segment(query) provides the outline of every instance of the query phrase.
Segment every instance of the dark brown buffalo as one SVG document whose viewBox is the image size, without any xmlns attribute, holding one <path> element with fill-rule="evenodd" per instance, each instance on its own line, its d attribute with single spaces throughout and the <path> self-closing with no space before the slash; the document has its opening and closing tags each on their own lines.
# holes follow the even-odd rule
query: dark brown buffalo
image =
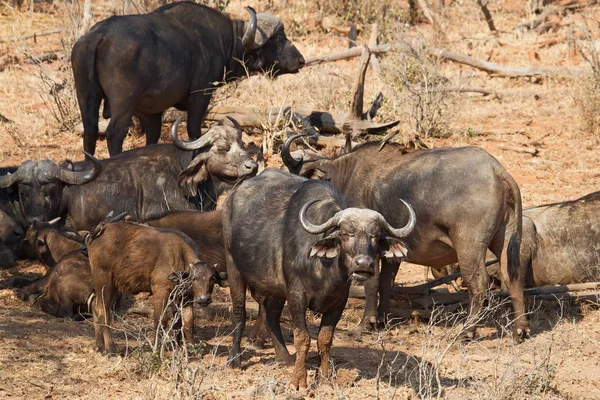
<svg viewBox="0 0 600 400">
<path fill-rule="evenodd" d="M 528 326 L 524 311 L 523 278 L 520 274 L 519 255 L 522 227 L 521 194 L 514 180 L 496 159 L 483 150 L 475 147 L 444 148 L 406 152 L 402 146 L 390 143 L 381 148 L 381 142 L 368 142 L 358 146 L 349 153 L 333 159 L 296 159 L 290 153 L 289 146 L 296 137 L 291 137 L 282 148 L 282 157 L 287 167 L 302 176 L 328 180 L 345 195 L 350 206 L 370 208 L 379 212 L 393 225 L 400 226 L 408 221 L 408 214 L 399 199 L 404 199 L 413 206 L 419 222 L 413 234 L 406 240 L 408 247 L 407 261 L 436 268 L 458 261 L 461 265 L 463 278 L 471 297 L 470 321 L 475 321 L 482 306 L 489 279 L 484 265 L 486 250 L 490 249 L 501 262 L 502 277 L 511 295 L 515 314 L 514 335 L 517 340 L 528 334 Z M 400 264 L 396 261 L 383 260 L 380 280 L 373 279 L 365 284 L 366 302 L 363 325 L 384 324 L 388 312 L 391 289 Z M 475 335 L 475 326 L 471 322 L 468 336 Z M 381 297 L 377 308 L 377 291 Z"/>
<path fill-rule="evenodd" d="M 47 270 L 55 265 L 60 260 L 68 254 L 80 249 L 83 243 L 83 237 L 76 231 L 59 225 L 59 218 L 46 222 L 34 222 L 27 231 L 23 245 L 23 251 L 25 256 L 30 259 L 37 259 L 43 263 Z"/>
<path fill-rule="evenodd" d="M 142 292 L 152 292 L 155 328 L 165 323 L 172 317 L 172 307 L 166 309 L 171 292 L 178 286 L 182 291 L 173 304 L 183 304 L 181 317 L 183 336 L 188 343 L 194 343 L 193 330 L 193 302 L 197 302 L 201 305 L 207 305 L 210 293 L 209 283 L 216 274 L 214 267 L 202 261 L 194 242 L 184 234 L 176 230 L 156 229 L 147 225 L 128 222 L 116 222 L 104 226 L 100 235 L 96 231 L 92 232 L 87 247 L 92 274 L 95 297 L 92 306 L 96 336 L 96 349 L 100 352 L 115 352 L 110 331 L 111 310 L 118 293 L 132 295 Z"/>
<path fill-rule="evenodd" d="M 23 228 L 8 214 L 1 210 L 0 211 L 0 268 L 12 267 L 16 261 L 16 254 L 21 246 L 21 242 L 24 236 Z"/>
<path fill-rule="evenodd" d="M 403 258 L 406 250 L 401 239 L 414 230 L 416 217 L 410 206 L 402 205 L 410 215 L 404 228 L 395 229 L 377 212 L 367 209 L 347 208 L 344 198 L 331 184 L 321 181 L 310 181 L 278 170 L 267 170 L 256 177 L 244 182 L 233 190 L 223 207 L 223 229 L 227 260 L 227 269 L 233 306 L 234 341 L 228 358 L 232 367 L 241 367 L 241 351 L 240 344 L 246 317 L 245 304 L 247 286 L 256 294 L 264 311 L 263 315 L 278 357 L 287 362 L 292 361 L 283 339 L 280 324 L 280 315 L 287 300 L 294 329 L 294 345 L 296 349 L 296 362 L 291 384 L 296 387 L 307 387 L 306 359 L 310 345 L 310 337 L 306 323 L 306 309 L 323 314 L 317 344 L 321 359 L 321 372 L 325 377 L 331 373 L 330 352 L 335 328 L 341 316 L 348 298 L 351 278 L 363 279 L 374 275 L 379 257 Z"/>
<path fill-rule="evenodd" d="M 250 18 L 248 22 L 232 19 L 217 10 L 191 2 L 177 2 L 163 6 L 148 14 L 140 15 L 113 16 L 97 24 L 75 43 L 71 56 L 76 90 L 84 127 L 84 149 L 93 155 L 98 135 L 98 117 L 101 101 L 104 100 L 103 117 L 111 119 L 106 134 L 109 152 L 112 157 L 121 152 L 123 142 L 133 115 L 138 117 L 146 134 L 146 144 L 156 144 L 160 136 L 162 115 L 167 108 L 172 107 L 188 111 L 188 133 L 190 138 L 199 138 L 202 122 L 213 93 L 222 83 L 254 73 L 268 73 L 274 76 L 298 71 L 305 64 L 302 55 L 286 37 L 283 24 L 277 17 L 266 13 L 257 14 L 249 7 Z"/>
</svg>

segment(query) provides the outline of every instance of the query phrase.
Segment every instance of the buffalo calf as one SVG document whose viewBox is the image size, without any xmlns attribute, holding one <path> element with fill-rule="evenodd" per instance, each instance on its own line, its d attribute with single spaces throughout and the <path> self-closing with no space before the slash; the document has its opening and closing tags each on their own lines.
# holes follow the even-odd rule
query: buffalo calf
<svg viewBox="0 0 600 400">
<path fill-rule="evenodd" d="M 165 323 L 172 313 L 167 307 L 172 292 L 179 284 L 182 291 L 174 300 L 183 304 L 182 315 L 183 335 L 187 343 L 194 343 L 193 332 L 193 301 L 205 306 L 210 303 L 210 285 L 217 273 L 215 269 L 201 260 L 194 242 L 184 234 L 178 231 L 165 229 L 156 229 L 146 225 L 129 222 L 116 222 L 104 226 L 100 233 L 92 232 L 87 245 L 92 274 L 95 297 L 92 307 L 96 337 L 96 347 L 99 352 L 115 352 L 110 331 L 110 311 L 115 300 L 117 293 L 134 295 L 141 292 L 151 292 L 153 297 L 155 327 Z"/>
</svg>

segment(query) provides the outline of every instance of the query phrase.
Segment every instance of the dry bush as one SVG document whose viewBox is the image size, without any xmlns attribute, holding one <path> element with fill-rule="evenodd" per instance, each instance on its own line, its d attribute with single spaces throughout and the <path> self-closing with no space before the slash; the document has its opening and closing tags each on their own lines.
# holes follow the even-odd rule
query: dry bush
<svg viewBox="0 0 600 400">
<path fill-rule="evenodd" d="M 443 138 L 451 135 L 450 128 L 457 115 L 460 100 L 456 93 L 448 90 L 452 83 L 440 72 L 440 59 L 429 55 L 424 44 L 419 42 L 406 45 L 407 50 L 390 54 L 383 59 L 384 78 L 394 92 L 394 98 L 390 100 L 394 103 L 393 107 L 403 120 L 408 120 L 410 128 L 416 133 L 424 137 L 434 137 Z"/>
<path fill-rule="evenodd" d="M 587 27 L 580 26 L 579 28 L 584 34 L 586 38 L 582 40 L 577 41 L 577 46 L 580 53 L 592 69 L 592 76 L 581 78 L 575 86 L 574 93 L 574 101 L 580 112 L 581 121 L 585 130 L 589 133 L 598 136 L 600 135 L 600 56 L 594 39 L 590 31 Z"/>
</svg>

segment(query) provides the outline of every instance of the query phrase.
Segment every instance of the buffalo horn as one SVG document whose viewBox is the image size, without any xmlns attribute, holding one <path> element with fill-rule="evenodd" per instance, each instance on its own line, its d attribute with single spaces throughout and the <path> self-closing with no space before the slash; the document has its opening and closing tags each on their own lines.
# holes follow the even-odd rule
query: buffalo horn
<svg viewBox="0 0 600 400">
<path fill-rule="evenodd" d="M 19 171 L 17 170 L 12 174 L 8 173 L 7 175 L 0 177 L 0 188 L 7 188 L 19 183 L 24 179 L 19 175 Z"/>
<path fill-rule="evenodd" d="M 93 168 L 88 171 L 78 172 L 72 171 L 66 168 L 61 168 L 60 171 L 59 180 L 64 183 L 68 185 L 82 185 L 92 181 L 98 177 L 102 170 L 102 167 L 98 160 L 92 155 L 84 151 L 82 152 L 91 160 L 93 164 Z"/>
<path fill-rule="evenodd" d="M 326 221 L 326 222 L 320 225 L 315 225 L 308 221 L 306 214 L 306 212 L 311 205 L 321 200 L 314 200 L 305 204 L 301 209 L 299 215 L 300 221 L 304 229 L 308 232 L 312 234 L 318 234 L 322 233 L 331 228 L 337 225 L 339 221 L 339 217 L 338 213 L 337 213 Z"/>
<path fill-rule="evenodd" d="M 171 129 L 170 135 L 174 145 L 181 150 L 185 150 L 189 151 L 196 150 L 200 149 L 212 143 L 207 134 L 206 134 L 197 139 L 193 141 L 187 142 L 183 141 L 178 137 L 177 132 L 179 124 L 183 117 L 179 117 L 174 123 Z"/>
<path fill-rule="evenodd" d="M 235 128 L 236 128 L 236 130 L 240 131 L 243 129 L 242 128 L 238 121 L 235 119 L 229 116 L 228 116 L 222 120 L 222 124 L 225 126 L 231 126 Z"/>
<path fill-rule="evenodd" d="M 284 143 L 281 148 L 281 156 L 285 166 L 289 169 L 297 168 L 301 165 L 303 160 L 294 158 L 291 154 L 290 149 L 291 144 L 298 138 L 311 135 L 307 134 L 297 134 L 288 138 Z"/>
<path fill-rule="evenodd" d="M 415 226 L 416 222 L 416 215 L 413 209 L 407 202 L 402 199 L 400 199 L 407 208 L 409 212 L 410 216 L 409 215 L 409 220 L 406 225 L 402 228 L 394 228 L 387 222 L 383 216 L 381 216 L 382 224 L 385 231 L 393 237 L 398 238 L 406 237 L 408 235 L 412 232 Z"/>
<path fill-rule="evenodd" d="M 255 10 L 251 7 L 248 6 L 247 9 L 250 15 L 250 20 L 247 28 L 242 39 L 242 43 L 245 49 L 249 49 L 253 48 L 255 44 L 255 36 L 257 28 L 257 18 Z"/>
<path fill-rule="evenodd" d="M 50 221 L 48 221 L 48 224 L 53 225 L 60 221 L 61 219 L 61 217 L 58 217 Z"/>
</svg>

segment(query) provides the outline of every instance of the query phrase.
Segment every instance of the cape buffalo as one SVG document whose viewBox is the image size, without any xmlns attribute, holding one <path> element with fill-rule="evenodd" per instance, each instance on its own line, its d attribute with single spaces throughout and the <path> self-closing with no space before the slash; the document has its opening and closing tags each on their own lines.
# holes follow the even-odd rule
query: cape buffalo
<svg viewBox="0 0 600 400">
<path fill-rule="evenodd" d="M 104 98 L 103 117 L 111 119 L 106 134 L 110 156 L 114 156 L 122 151 L 122 144 L 133 115 L 138 117 L 146 134 L 146 144 L 156 144 L 160 135 L 162 114 L 169 106 L 188 111 L 188 133 L 191 140 L 199 137 L 202 122 L 213 92 L 222 83 L 256 72 L 266 72 L 276 75 L 297 72 L 304 64 L 304 58 L 285 35 L 283 23 L 276 17 L 266 13 L 257 14 L 249 7 L 250 21 L 234 20 L 214 9 L 191 2 L 178 2 L 163 6 L 148 14 L 140 15 L 114 16 L 98 23 L 74 44 L 71 56 L 76 90 L 84 127 L 84 148 L 89 154 L 94 154 L 98 133 L 98 116 L 100 104 Z"/>
<path fill-rule="evenodd" d="M 24 234 L 22 227 L 11 217 L 6 213 L 0 209 L 0 268 L 5 267 L 12 267 L 16 260 L 16 254 L 19 250 Z"/>
<path fill-rule="evenodd" d="M 406 252 L 404 243 L 398 239 L 406 236 L 414 229 L 416 219 L 412 208 L 406 204 L 402 206 L 409 216 L 404 228 L 394 228 L 376 211 L 347 207 L 343 196 L 328 182 L 311 181 L 276 170 L 268 170 L 236 187 L 223 206 L 223 234 L 227 257 L 227 269 L 233 306 L 234 341 L 228 358 L 232 367 L 241 367 L 240 343 L 245 323 L 245 303 L 247 286 L 257 295 L 278 357 L 285 361 L 292 361 L 283 339 L 279 320 L 286 299 L 292 316 L 296 362 L 291 384 L 297 387 L 307 387 L 307 375 L 305 363 L 310 344 L 305 315 L 307 308 L 322 314 L 321 324 L 317 342 L 321 360 L 321 371 L 324 376 L 330 375 L 330 352 L 334 331 L 347 302 L 351 278 L 367 278 L 375 274 L 375 264 L 380 255 L 392 258 L 402 258 Z"/>
<path fill-rule="evenodd" d="M 103 169 L 98 160 L 92 157 L 90 164 L 86 166 L 86 170 L 78 172 L 57 166 L 54 162 L 48 160 L 34 161 L 30 160 L 23 162 L 14 173 L 0 176 L 0 187 L 12 191 L 18 200 L 18 204 L 13 206 L 23 215 L 28 225 L 36 221 L 47 221 L 60 215 L 63 202 L 63 196 L 69 188 L 88 183 L 96 179 Z"/>
<path fill-rule="evenodd" d="M 91 232 L 87 241 L 87 248 L 92 273 L 95 298 L 92 307 L 96 337 L 96 347 L 99 352 L 115 352 L 110 331 L 110 311 L 118 293 L 134 295 L 143 292 L 151 292 L 153 296 L 154 316 L 154 325 L 164 324 L 171 315 L 171 309 L 164 310 L 169 305 L 182 304 L 182 328 L 185 339 L 188 343 L 194 344 L 193 329 L 193 301 L 203 305 L 209 305 L 209 283 L 216 272 L 212 266 L 203 262 L 194 242 L 183 233 L 175 230 L 156 229 L 147 225 L 129 222 L 114 222 L 104 226 Z M 176 296 L 175 303 L 169 303 L 169 299 L 176 286 L 180 286 L 181 291 Z"/>
<path fill-rule="evenodd" d="M 563 285 L 576 283 L 597 281 L 600 277 L 600 192 L 594 192 L 576 200 L 544 205 L 523 210 L 523 234 L 521 244 L 521 273 L 525 278 L 525 286 L 532 287 L 547 285 Z M 497 263 L 489 262 L 488 273 L 496 279 L 500 279 Z M 458 270 L 458 265 L 448 266 L 451 272 Z M 437 275 L 444 276 L 445 272 Z"/>
<path fill-rule="evenodd" d="M 77 232 L 69 228 L 59 226 L 58 224 L 60 217 L 48 222 L 34 222 L 29 228 L 26 233 L 23 245 L 23 252 L 26 258 L 33 259 L 37 259 L 43 263 L 47 269 L 51 268 L 61 259 L 68 254 L 80 249 L 83 242 L 83 237 Z"/>
<path fill-rule="evenodd" d="M 483 150 L 475 147 L 445 148 L 404 152 L 402 146 L 391 143 L 381 148 L 381 142 L 368 142 L 358 146 L 349 153 L 333 159 L 320 158 L 307 160 L 294 158 L 290 152 L 290 144 L 301 135 L 288 138 L 282 149 L 282 157 L 289 170 L 306 177 L 326 179 L 344 193 L 350 206 L 370 208 L 379 212 L 393 225 L 405 224 L 409 215 L 401 206 L 399 199 L 405 199 L 413 206 L 419 222 L 413 235 L 406 239 L 409 250 L 406 261 L 439 268 L 458 260 L 461 266 L 463 278 L 471 296 L 467 336 L 472 337 L 475 333 L 475 327 L 471 322 L 476 321 L 488 286 L 488 277 L 484 264 L 485 255 L 488 248 L 501 260 L 502 277 L 509 289 L 515 314 L 514 334 L 517 340 L 529 333 L 524 312 L 523 285 L 519 270 L 519 254 L 522 226 L 521 196 L 517 184 L 496 159 Z M 384 323 L 388 312 L 391 289 L 400 264 L 396 261 L 383 260 L 380 281 L 373 279 L 365 284 L 366 302 L 363 325 Z M 380 295 L 380 304 L 377 310 L 377 291 Z"/>
<path fill-rule="evenodd" d="M 145 220 L 159 216 L 170 210 L 195 209 L 213 209 L 219 196 L 242 178 L 256 173 L 257 165 L 243 147 L 241 128 L 234 120 L 225 119 L 221 124 L 213 126 L 204 136 L 192 142 L 183 142 L 177 138 L 177 129 L 180 119 L 172 126 L 171 135 L 175 144 L 154 145 L 128 151 L 110 159 L 99 161 L 95 160 L 75 163 L 70 166 L 74 171 L 58 167 L 50 161 L 43 161 L 45 167 L 35 169 L 26 161 L 14 174 L 0 178 L 0 187 L 12 186 L 18 189 L 28 219 L 42 221 L 58 217 L 66 217 L 66 225 L 78 230 L 90 230 L 111 211 L 117 213 L 128 212 L 137 220 Z M 44 168 L 70 176 L 79 177 L 78 186 L 66 186 L 55 178 L 49 179 Z M 23 175 L 26 179 L 19 180 Z"/>
</svg>

